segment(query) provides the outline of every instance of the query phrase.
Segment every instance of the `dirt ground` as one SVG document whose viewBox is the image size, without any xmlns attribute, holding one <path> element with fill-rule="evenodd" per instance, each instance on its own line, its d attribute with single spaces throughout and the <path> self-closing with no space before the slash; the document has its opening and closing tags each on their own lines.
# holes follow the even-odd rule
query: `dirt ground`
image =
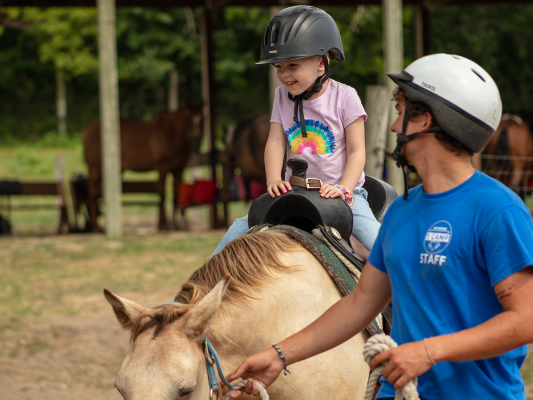
<svg viewBox="0 0 533 400">
<path fill-rule="evenodd" d="M 0 357 L 0 397 L 6 400 L 53 400 L 73 399 L 86 400 L 99 399 L 103 400 L 122 399 L 117 391 L 113 389 L 113 379 L 120 362 L 128 348 L 128 334 L 119 327 L 111 310 L 103 310 L 97 314 L 86 316 L 47 318 L 28 321 L 25 332 L 19 336 L 11 332 L 3 332 L 3 344 L 8 339 L 12 353 Z"/>
<path fill-rule="evenodd" d="M 0 315 L 0 398 L 6 400 L 69 400 L 74 398 L 78 400 L 118 400 L 122 398 L 113 387 L 113 382 L 117 371 L 129 347 L 129 333 L 121 329 L 110 307 L 104 299 L 101 292 L 88 295 L 79 295 L 71 294 L 65 298 L 73 310 L 79 310 L 72 315 L 46 312 L 39 316 L 26 315 L 18 321 L 12 319 L 6 320 Z M 152 307 L 170 299 L 176 294 L 178 285 L 173 284 L 161 287 L 157 290 L 136 290 L 118 294 L 148 307 Z M 527 385 L 528 399 L 533 398 L 533 387 L 532 378 L 533 360 L 529 356 L 523 369 L 524 378 Z M 63 236 L 40 239 L 31 239 L 31 243 L 51 246 L 56 241 L 61 243 L 61 248 L 75 248 Z M 196 238 L 211 245 L 219 239 L 221 232 L 207 232 L 204 234 L 196 233 Z M 7 245 L 16 247 L 21 244 L 14 241 L 0 240 L 0 250 Z M 6 296 L 0 271 L 0 300 Z M 164 240 L 178 240 L 187 236 L 175 234 Z M 100 255 L 99 264 L 104 259 Z"/>
<path fill-rule="evenodd" d="M 111 308 L 102 294 L 102 287 L 119 288 L 117 294 L 135 301 L 147 307 L 152 307 L 172 299 L 191 272 L 202 265 L 222 236 L 223 231 L 159 234 L 150 231 L 145 237 L 135 237 L 118 242 L 106 241 L 103 235 L 70 235 L 0 239 L 0 309 L 5 312 L 0 312 L 0 400 L 61 400 L 65 399 L 92 400 L 117 400 L 122 398 L 113 387 L 116 373 L 129 347 L 129 334 L 120 327 Z M 15 281 L 26 280 L 20 284 L 27 291 L 17 298 Z M 21 311 L 37 303 L 35 307 L 26 313 L 22 311 L 19 316 L 9 308 L 18 307 Z M 22 272 L 29 264 L 35 264 L 29 272 Z M 61 293 L 58 299 L 53 290 Z"/>
<path fill-rule="evenodd" d="M 0 334 L 0 342 L 4 348 L 0 357 L 0 398 L 7 400 L 65 400 L 75 398 L 79 400 L 117 400 L 122 398 L 113 387 L 114 377 L 129 347 L 129 334 L 120 327 L 110 307 L 106 304 L 103 296 L 78 300 L 74 307 L 87 308 L 87 312 L 74 316 L 26 317 L 23 330 L 12 330 L 4 328 Z M 142 304 L 151 307 L 174 297 L 175 291 L 149 296 L 140 296 L 134 293 L 121 294 Z"/>
</svg>

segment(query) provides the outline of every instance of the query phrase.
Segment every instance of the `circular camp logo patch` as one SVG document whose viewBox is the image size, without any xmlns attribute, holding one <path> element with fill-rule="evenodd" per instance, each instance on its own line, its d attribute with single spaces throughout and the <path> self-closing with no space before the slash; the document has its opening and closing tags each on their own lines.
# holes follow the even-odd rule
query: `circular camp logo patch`
<svg viewBox="0 0 533 400">
<path fill-rule="evenodd" d="M 424 247 L 427 253 L 437 253 L 441 252 L 448 246 L 451 241 L 452 235 L 452 228 L 450 224 L 446 221 L 438 221 L 431 226 L 426 233 L 424 240 Z"/>
</svg>

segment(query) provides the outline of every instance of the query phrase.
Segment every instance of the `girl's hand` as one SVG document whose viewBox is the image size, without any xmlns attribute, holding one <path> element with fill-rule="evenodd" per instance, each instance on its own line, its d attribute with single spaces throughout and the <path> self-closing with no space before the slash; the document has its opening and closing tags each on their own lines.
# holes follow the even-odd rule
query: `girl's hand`
<svg viewBox="0 0 533 400">
<path fill-rule="evenodd" d="M 280 196 L 281 192 L 286 193 L 291 190 L 292 190 L 292 187 L 290 183 L 286 181 L 278 181 L 270 183 L 267 186 L 267 190 L 269 194 L 273 197 Z"/>
<path fill-rule="evenodd" d="M 227 375 L 226 378 L 229 382 L 238 378 L 249 380 L 244 388 L 237 390 L 229 396 L 232 398 L 236 398 L 245 393 L 249 395 L 259 396 L 258 390 L 253 385 L 253 379 L 267 388 L 270 385 L 277 379 L 284 367 L 282 360 L 275 349 L 271 347 L 270 349 L 253 355 L 245 359 L 243 363 L 233 372 Z M 224 386 L 223 382 L 220 382 L 220 387 Z"/>
<path fill-rule="evenodd" d="M 328 198 L 334 198 L 339 197 L 344 201 L 345 201 L 345 197 L 343 192 L 338 188 L 332 185 L 327 184 L 323 183 L 319 191 L 321 197 Z"/>
</svg>

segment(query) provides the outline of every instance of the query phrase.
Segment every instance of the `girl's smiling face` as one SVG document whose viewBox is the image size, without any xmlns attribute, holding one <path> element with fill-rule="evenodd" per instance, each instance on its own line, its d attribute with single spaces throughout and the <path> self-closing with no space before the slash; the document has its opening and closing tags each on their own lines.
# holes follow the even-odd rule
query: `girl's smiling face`
<svg viewBox="0 0 533 400">
<path fill-rule="evenodd" d="M 289 91 L 291 95 L 295 96 L 300 94 L 309 89 L 314 85 L 317 78 L 325 73 L 325 68 L 321 56 L 314 56 L 306 58 L 273 64 L 277 71 L 277 78 Z"/>
</svg>

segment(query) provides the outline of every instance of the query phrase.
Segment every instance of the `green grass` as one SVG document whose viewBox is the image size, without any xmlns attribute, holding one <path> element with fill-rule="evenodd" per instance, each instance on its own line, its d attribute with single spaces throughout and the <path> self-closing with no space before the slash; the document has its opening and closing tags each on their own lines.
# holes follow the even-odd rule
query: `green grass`
<svg viewBox="0 0 533 400">
<path fill-rule="evenodd" d="M 51 182 L 56 181 L 56 166 L 58 158 L 62 160 L 64 177 L 68 180 L 79 174 L 87 174 L 87 169 L 83 156 L 83 149 L 80 137 L 62 137 L 57 134 L 50 134 L 35 143 L 0 142 L 0 180 L 14 180 L 22 182 Z M 0 197 L 0 214 L 6 214 L 7 204 L 11 206 L 10 220 L 15 234 L 20 235 L 51 234 L 55 233 L 58 222 L 58 215 L 55 207 L 58 201 L 56 196 L 12 196 L 8 204 Z M 140 225 L 144 229 L 149 226 L 156 226 L 158 215 L 157 209 L 153 204 L 159 201 L 159 197 L 154 194 L 127 194 L 123 196 L 124 204 L 130 202 L 145 202 L 153 205 L 143 206 L 124 206 L 123 211 L 123 221 L 126 226 Z M 156 171 L 141 173 L 126 170 L 123 175 L 123 180 L 157 180 L 158 176 Z M 167 196 L 166 207 L 167 215 L 171 216 L 172 182 L 170 174 L 167 178 Z M 205 180 L 208 176 L 208 167 L 198 167 L 195 173 L 196 177 Z M 201 218 L 204 222 L 208 220 L 208 212 L 206 207 L 200 207 L 202 211 L 193 213 L 195 218 Z M 183 180 L 189 182 L 193 181 L 192 171 L 188 169 L 184 172 Z M 29 205 L 33 207 L 42 206 L 47 208 L 19 209 Z M 245 215 L 239 212 L 238 216 Z"/>
<path fill-rule="evenodd" d="M 28 316 L 39 316 L 49 314 L 71 315 L 80 313 L 79 299 L 101 294 L 102 288 L 107 287 L 116 292 L 127 292 L 148 293 L 163 288 L 178 288 L 177 282 L 183 282 L 193 270 L 201 266 L 209 257 L 221 238 L 222 232 L 215 234 L 181 234 L 126 237 L 119 241 L 108 241 L 102 235 L 74 236 L 46 239 L 0 239 L 0 269 L 2 273 L 0 283 L 0 307 L 1 321 L 10 324 L 16 324 Z"/>
<path fill-rule="evenodd" d="M 117 398 L 111 391 L 113 379 L 127 349 L 127 338 L 122 342 L 110 339 L 108 330 L 117 330 L 118 326 L 102 293 L 104 286 L 121 296 L 135 300 L 148 308 L 172 299 L 183 282 L 208 259 L 223 235 L 223 231 L 190 233 L 178 232 L 125 237 L 119 241 L 109 241 L 101 234 L 0 238 L 0 359 L 4 366 L 1 373 L 16 382 L 10 393 L 16 397 L 29 388 L 17 382 L 42 382 L 43 398 L 49 398 L 58 381 L 69 386 L 79 386 L 102 390 L 101 395 L 92 398 Z M 104 316 L 109 319 L 109 325 L 93 324 Z M 22 366 L 18 369 L 10 369 L 10 365 Z M 98 334 L 98 342 L 92 337 Z M 50 367 L 55 371 L 45 371 Z"/>
</svg>

